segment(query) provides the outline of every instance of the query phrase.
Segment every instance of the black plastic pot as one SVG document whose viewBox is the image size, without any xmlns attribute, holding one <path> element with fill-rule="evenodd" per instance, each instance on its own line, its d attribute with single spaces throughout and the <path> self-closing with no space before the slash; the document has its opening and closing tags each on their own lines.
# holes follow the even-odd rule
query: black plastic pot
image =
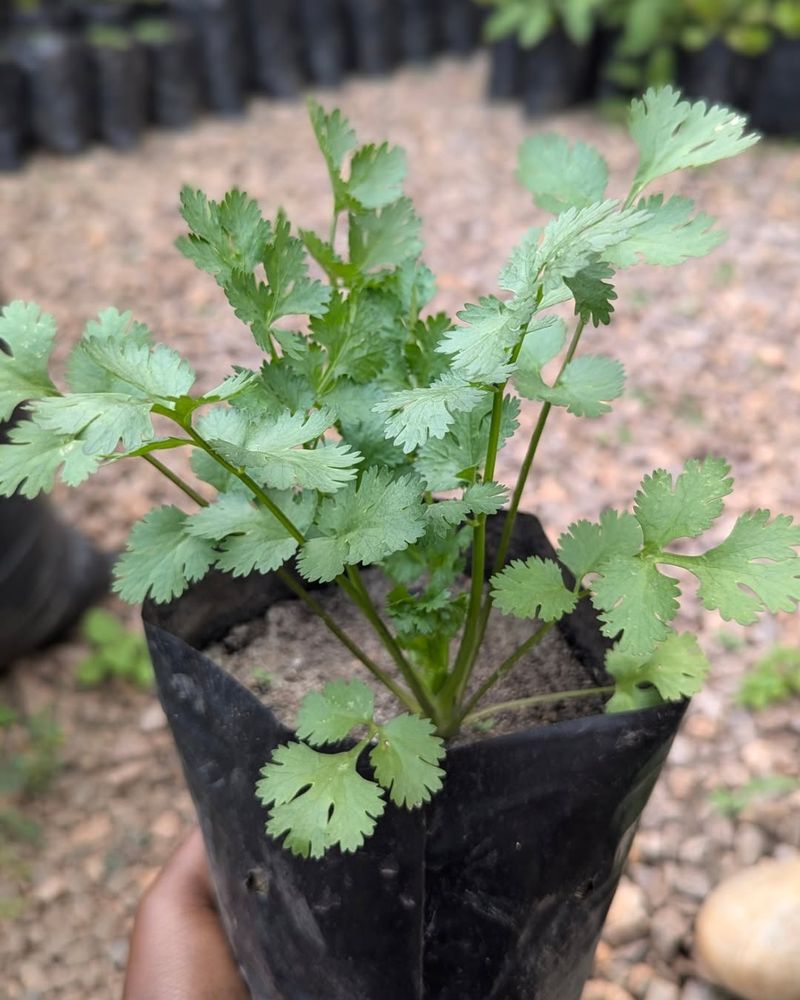
<svg viewBox="0 0 800 1000">
<path fill-rule="evenodd" d="M 238 0 L 174 0 L 175 6 L 192 26 L 196 37 L 201 70 L 202 85 L 205 104 L 215 112 L 223 114 L 240 114 L 246 102 L 247 69 L 245 61 L 242 13 Z"/>
<path fill-rule="evenodd" d="M 291 734 L 272 711 L 199 651 L 235 624 L 252 618 L 289 593 L 273 575 L 236 580 L 216 573 L 169 607 L 146 605 L 144 616 L 161 699 L 173 732 L 204 833 L 223 921 L 254 1000 L 539 1000 L 578 1000 L 591 967 L 593 952 L 635 828 L 683 714 L 684 705 L 573 720 L 457 747 L 447 755 L 445 788 L 426 809 L 411 813 L 389 807 L 362 850 L 351 856 L 332 851 L 322 862 L 294 858 L 264 833 L 265 810 L 255 801 L 254 788 L 260 767 Z M 602 681 L 604 647 L 592 610 L 583 604 L 562 629 L 586 669 L 587 686 Z M 523 518 L 511 554 L 516 558 L 553 552 L 536 520 Z M 496 545 L 499 521 L 490 531 Z"/>
<path fill-rule="evenodd" d="M 341 11 L 338 0 L 296 0 L 295 4 L 302 59 L 310 81 L 323 86 L 336 86 L 342 81 L 346 68 L 346 52 Z"/>
<path fill-rule="evenodd" d="M 567 108 L 588 98 L 591 94 L 592 55 L 590 46 L 581 47 L 572 42 L 560 29 L 552 32 L 537 45 L 524 53 L 522 74 L 523 80 L 523 95 L 526 112 L 531 115 L 547 113 Z"/>
<path fill-rule="evenodd" d="M 495 43 L 491 46 L 490 67 L 488 86 L 489 97 L 494 100 L 503 100 L 514 99 L 520 95 L 522 86 L 523 53 L 515 38 L 507 38 Z"/>
<path fill-rule="evenodd" d="M 30 117 L 29 128 L 33 139 L 44 148 L 61 153 L 76 153 L 88 145 L 92 132 L 88 63 L 83 42 L 65 32 L 43 28 L 14 32 L 9 42 L 9 50 L 24 73 Z"/>
<path fill-rule="evenodd" d="M 755 128 L 770 134 L 800 136 L 800 39 L 790 39 L 780 36 L 760 61 L 754 77 L 748 107 L 751 125 Z"/>
<path fill-rule="evenodd" d="M 0 672 L 20 657 L 57 639 L 71 627 L 84 610 L 107 590 L 110 578 L 110 560 L 102 555 L 80 534 L 57 518 L 50 504 L 42 497 L 34 499 L 14 496 L 0 499 Z M 0 441 L 5 441 L 10 424 L 0 424 Z"/>
<path fill-rule="evenodd" d="M 705 100 L 712 103 L 721 103 L 731 106 L 743 107 L 748 98 L 752 82 L 752 71 L 753 61 L 732 50 L 722 38 L 717 38 L 698 51 L 680 50 L 678 61 L 678 74 L 680 87 L 687 96 Z"/>
<path fill-rule="evenodd" d="M 68 0 L 64 7 L 71 15 L 71 21 L 80 26 L 99 25 L 113 27 L 122 27 L 128 23 L 131 15 L 132 4 L 111 0 Z"/>
<path fill-rule="evenodd" d="M 166 20 L 158 22 L 164 26 L 164 35 L 143 31 L 141 24 L 135 35 L 146 55 L 148 88 L 148 110 L 150 119 L 157 124 L 170 128 L 185 127 L 194 121 L 198 113 L 200 102 L 200 84 L 198 72 L 198 56 L 194 36 L 189 27 L 180 23 Z"/>
<path fill-rule="evenodd" d="M 398 45 L 401 61 L 413 63 L 425 62 L 434 56 L 439 46 L 435 5 L 429 0 L 394 0 L 398 19 Z"/>
<path fill-rule="evenodd" d="M 351 64 L 357 72 L 369 75 L 380 75 L 388 73 L 395 66 L 396 30 L 392 0 L 343 0 L 343 12 Z"/>
<path fill-rule="evenodd" d="M 293 18 L 294 0 L 244 0 L 246 35 L 249 42 L 252 83 L 257 89 L 277 97 L 292 97 L 297 95 L 303 86 L 303 74 L 300 66 L 297 36 Z"/>
<path fill-rule="evenodd" d="M 26 108 L 23 72 L 9 57 L 0 54 L 0 171 L 13 171 L 21 166 L 24 155 L 26 116 Z"/>
<path fill-rule="evenodd" d="M 473 0 L 439 0 L 439 34 L 445 51 L 460 55 L 466 55 L 472 52 L 480 42 L 481 22 L 481 11 Z"/>
<path fill-rule="evenodd" d="M 129 149 L 138 142 L 146 125 L 148 101 L 147 60 L 145 51 L 131 41 L 123 47 L 99 43 L 89 43 L 88 49 L 92 71 L 97 134 L 112 147 L 120 149 Z"/>
</svg>

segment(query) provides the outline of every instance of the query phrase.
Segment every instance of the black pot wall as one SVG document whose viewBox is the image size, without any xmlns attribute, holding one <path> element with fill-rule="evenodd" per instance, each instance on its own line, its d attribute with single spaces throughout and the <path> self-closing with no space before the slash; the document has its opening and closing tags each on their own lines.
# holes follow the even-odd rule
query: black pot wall
<svg viewBox="0 0 800 1000">
<path fill-rule="evenodd" d="M 399 52 L 402 60 L 413 63 L 428 61 L 438 50 L 438 36 L 436 18 L 436 5 L 429 0 L 394 0 L 397 11 L 398 23 L 398 38 Z"/>
<path fill-rule="evenodd" d="M 301 90 L 304 81 L 299 61 L 298 44 L 293 15 L 294 0 L 244 0 L 246 34 L 250 44 L 251 82 L 257 89 L 277 97 L 293 97 Z"/>
<path fill-rule="evenodd" d="M 296 0 L 296 13 L 302 58 L 309 78 L 313 83 L 323 86 L 336 86 L 341 83 L 347 68 L 346 52 L 342 13 L 338 0 Z"/>
<path fill-rule="evenodd" d="M 8 48 L 24 73 L 26 89 L 29 95 L 30 133 L 35 141 L 47 149 L 62 153 L 75 153 L 86 146 L 92 133 L 88 64 L 84 48 L 80 41 L 64 32 L 46 29 L 33 29 L 13 35 Z"/>
<path fill-rule="evenodd" d="M 678 62 L 678 83 L 687 96 L 696 99 L 701 98 L 712 103 L 722 103 L 730 106 L 744 107 L 749 98 L 753 82 L 754 61 L 730 49 L 722 39 L 716 39 L 699 51 L 680 51 Z"/>
<path fill-rule="evenodd" d="M 26 118 L 26 107 L 23 72 L 11 59 L 0 55 L 0 171 L 9 171 L 18 169 L 23 162 Z"/>
<path fill-rule="evenodd" d="M 481 26 L 481 11 L 473 0 L 439 0 L 439 8 L 440 34 L 443 47 L 445 51 L 460 55 L 468 55 L 480 44 Z"/>
<path fill-rule="evenodd" d="M 516 98 L 520 95 L 522 88 L 522 51 L 514 38 L 506 38 L 492 45 L 488 89 L 489 97 L 494 100 L 503 100 Z"/>
<path fill-rule="evenodd" d="M 275 747 L 292 735 L 265 705 L 198 650 L 239 622 L 253 617 L 289 594 L 274 576 L 236 580 L 215 573 L 171 606 L 145 606 L 144 619 L 162 702 L 171 725 L 202 826 L 225 926 L 254 1000 L 542 1000 L 578 1000 L 638 818 L 654 784 L 684 710 L 683 704 L 570 721 L 451 749 L 447 759 L 445 788 L 425 810 L 411 813 L 389 807 L 363 849 L 353 856 L 332 852 L 322 861 L 296 859 L 264 834 L 265 811 L 253 796 L 258 772 Z M 602 680 L 604 646 L 590 608 L 582 606 L 566 623 L 565 634 L 587 669 L 587 685 Z M 512 557 L 553 553 L 535 519 L 523 519 Z M 499 522 L 491 531 L 496 544 Z"/>
<path fill-rule="evenodd" d="M 127 149 L 135 145 L 141 136 L 147 120 L 148 95 L 147 80 L 147 56 L 140 47 L 135 45 L 122 49 L 110 46 L 90 45 L 88 49 L 92 71 L 97 135 L 114 148 Z"/>
<path fill-rule="evenodd" d="M 800 136 L 800 39 L 794 40 L 780 37 L 759 62 L 757 71 L 754 75 L 748 108 L 751 125 L 755 128 L 771 134 Z"/>
<path fill-rule="evenodd" d="M 34 499 L 13 496 L 0 498 L 0 671 L 17 658 L 55 639 L 73 623 L 86 607 L 107 589 L 111 564 L 81 535 L 56 517 L 48 501 L 41 496 Z M 0 442 L 4 443 L 12 422 L 0 424 Z"/>
<path fill-rule="evenodd" d="M 238 114 L 244 109 L 247 78 L 245 61 L 242 57 L 244 45 L 242 13 L 238 0 L 175 0 L 175 6 L 192 26 L 197 40 L 197 50 L 200 60 L 200 73 L 205 104 L 215 112 L 223 114 Z"/>
<path fill-rule="evenodd" d="M 193 122 L 197 116 L 200 103 L 200 82 L 198 74 L 198 55 L 194 35 L 185 25 L 175 22 L 172 29 L 173 37 L 163 42 L 143 42 L 142 47 L 146 55 L 148 88 L 148 110 L 150 119 L 157 124 L 171 128 L 185 127 Z"/>
<path fill-rule="evenodd" d="M 356 72 L 371 75 L 380 75 L 388 73 L 396 63 L 396 27 L 392 0 L 342 0 L 342 9 L 345 25 L 345 31 L 349 52 L 350 62 Z"/>
<path fill-rule="evenodd" d="M 571 106 L 591 96 L 592 55 L 590 46 L 580 48 L 561 31 L 553 31 L 535 47 L 523 53 L 523 94 L 526 111 L 532 115 L 552 112 Z"/>
</svg>

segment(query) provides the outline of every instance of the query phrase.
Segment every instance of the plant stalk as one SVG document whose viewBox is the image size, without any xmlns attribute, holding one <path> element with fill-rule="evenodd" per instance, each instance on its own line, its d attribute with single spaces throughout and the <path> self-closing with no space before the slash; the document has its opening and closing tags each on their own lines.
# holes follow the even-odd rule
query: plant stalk
<svg viewBox="0 0 800 1000">
<path fill-rule="evenodd" d="M 611 694 L 615 690 L 614 685 L 550 693 L 523 698 L 488 706 L 476 712 L 471 713 L 463 718 L 462 723 L 469 724 L 505 711 L 511 711 L 520 710 L 540 704 L 550 703 L 575 698 Z"/>
</svg>

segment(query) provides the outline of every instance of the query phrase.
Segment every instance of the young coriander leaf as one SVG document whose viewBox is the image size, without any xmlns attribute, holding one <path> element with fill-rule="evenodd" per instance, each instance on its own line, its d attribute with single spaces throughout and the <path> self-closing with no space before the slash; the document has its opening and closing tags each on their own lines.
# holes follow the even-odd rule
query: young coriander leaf
<svg viewBox="0 0 800 1000">
<path fill-rule="evenodd" d="M 299 229 L 299 235 L 311 256 L 322 268 L 332 281 L 340 280 L 347 288 L 358 283 L 361 273 L 358 267 L 346 261 L 337 253 L 332 245 L 321 238 L 311 230 Z"/>
<path fill-rule="evenodd" d="M 613 696 L 606 705 L 606 711 L 611 713 L 646 707 L 658 702 L 653 700 L 653 688 L 664 701 L 678 701 L 690 697 L 701 690 L 709 672 L 710 665 L 694 635 L 673 633 L 647 656 L 634 656 L 615 646 L 606 653 L 606 670 L 616 681 L 616 688 Z"/>
<path fill-rule="evenodd" d="M 380 268 L 396 268 L 418 257 L 422 249 L 422 243 L 420 238 L 421 224 L 410 199 L 402 198 L 378 211 L 353 212 L 350 216 L 349 237 L 350 262 L 365 275 Z"/>
<path fill-rule="evenodd" d="M 213 503 L 191 516 L 185 524 L 185 531 L 191 536 L 218 543 L 220 552 L 214 563 L 219 569 L 232 573 L 234 577 L 246 576 L 253 572 L 266 573 L 276 570 L 291 558 L 298 548 L 298 543 L 267 508 L 254 505 L 245 494 L 239 492 L 231 494 L 223 494 Z M 313 517 L 315 502 L 313 494 L 304 496 L 298 503 L 291 492 L 281 493 L 273 491 L 270 497 L 302 533 L 307 530 Z"/>
<path fill-rule="evenodd" d="M 526 139 L 520 147 L 518 162 L 518 179 L 532 193 L 537 206 L 556 215 L 569 208 L 582 208 L 603 200 L 608 180 L 608 167 L 604 159 L 594 147 L 579 141 L 572 145 L 560 135 L 549 133 L 542 133 Z"/>
<path fill-rule="evenodd" d="M 75 394 L 38 400 L 32 408 L 33 420 L 43 429 L 61 435 L 74 437 L 81 435 L 86 455 L 105 456 L 114 452 L 120 442 L 125 453 L 134 451 L 155 438 L 151 418 L 151 401 L 136 396 L 111 392 L 101 393 Z"/>
<path fill-rule="evenodd" d="M 506 487 L 493 481 L 471 484 L 459 499 L 442 500 L 427 506 L 425 512 L 428 523 L 435 531 L 446 531 L 450 527 L 461 523 L 471 514 L 479 514 L 492 515 L 498 512 L 508 500 L 508 491 Z"/>
<path fill-rule="evenodd" d="M 660 468 L 644 478 L 635 498 L 634 513 L 642 529 L 645 543 L 661 547 L 679 538 L 694 538 L 706 531 L 723 512 L 723 499 L 732 492 L 733 482 L 729 475 L 730 467 L 724 459 L 708 458 L 703 461 L 689 460 L 675 483 L 669 473 Z"/>
<path fill-rule="evenodd" d="M 527 397 L 547 401 L 553 405 L 564 407 L 575 416 L 595 418 L 611 410 L 610 402 L 622 394 L 625 380 L 624 369 L 620 362 L 606 356 L 582 355 L 569 362 L 553 387 L 542 382 L 540 373 L 527 371 L 519 373 L 516 379 L 518 390 Z M 537 379 L 541 384 L 536 387 Z"/>
<path fill-rule="evenodd" d="M 443 741 L 436 735 L 434 725 L 430 720 L 409 714 L 403 714 L 380 726 L 378 741 L 370 753 L 370 761 L 375 771 L 375 776 L 380 785 L 388 791 L 391 799 L 396 805 L 412 809 L 430 800 L 432 794 L 441 789 L 444 772 L 438 765 L 445 756 Z"/>
<path fill-rule="evenodd" d="M 4 308 L 0 314 L 0 422 L 9 419 L 17 406 L 26 401 L 59 395 L 49 376 L 48 365 L 56 331 L 54 317 L 41 311 L 35 304 L 15 300 Z"/>
<path fill-rule="evenodd" d="M 347 186 L 348 197 L 355 212 L 362 209 L 373 210 L 383 208 L 400 199 L 403 193 L 403 182 L 407 172 L 405 151 L 397 147 L 390 147 L 388 143 L 384 143 L 379 146 L 367 145 L 360 148 L 352 158 Z"/>
<path fill-rule="evenodd" d="M 333 423 L 333 414 L 326 410 L 291 413 L 287 410 L 262 427 L 251 423 L 244 445 L 220 439 L 211 440 L 213 447 L 229 461 L 248 470 L 257 480 L 277 489 L 289 489 L 296 486 L 328 492 L 339 490 L 356 476 L 356 467 L 361 461 L 361 456 L 343 444 L 324 443 L 314 448 L 301 447 L 320 438 Z"/>
<path fill-rule="evenodd" d="M 186 395 L 194 384 L 195 376 L 188 362 L 172 349 L 160 343 L 154 347 L 132 340 L 110 337 L 99 339 L 88 337 L 83 339 L 80 346 L 85 357 L 111 378 L 121 392 L 158 400 L 170 400 Z"/>
<path fill-rule="evenodd" d="M 492 295 L 480 299 L 479 304 L 469 304 L 457 315 L 466 325 L 448 330 L 443 337 L 437 352 L 452 356 L 451 368 L 457 376 L 467 381 L 495 384 L 505 382 L 513 370 L 508 357 L 509 351 L 521 337 L 520 318 L 503 302 Z"/>
<path fill-rule="evenodd" d="M 175 244 L 179 250 L 199 268 L 213 275 L 223 287 L 235 271 L 252 272 L 259 263 L 264 248 L 271 238 L 271 227 L 262 217 L 257 203 L 236 189 L 229 192 L 221 203 L 209 200 L 203 192 L 185 185 L 181 192 L 181 214 L 191 230 L 188 235 L 179 237 Z"/>
<path fill-rule="evenodd" d="M 337 213 L 345 208 L 345 189 L 341 174 L 345 158 L 357 145 L 357 138 L 348 121 L 337 108 L 327 114 L 321 105 L 309 97 L 307 102 L 312 126 L 319 146 L 327 165 L 335 198 L 335 209 Z"/>
<path fill-rule="evenodd" d="M 524 561 L 516 560 L 509 563 L 503 571 L 493 576 L 491 580 L 492 594 L 495 605 L 503 614 L 509 614 L 521 619 L 538 619 L 544 622 L 552 622 L 571 612 L 577 604 L 577 594 L 567 588 L 564 583 L 561 569 L 555 561 L 534 556 Z"/>
<path fill-rule="evenodd" d="M 278 838 L 286 834 L 284 845 L 295 854 L 304 857 L 321 858 L 328 849 L 337 846 L 344 852 L 356 851 L 373 831 L 377 819 L 384 812 L 386 804 L 380 786 L 358 774 L 356 767 L 363 743 L 344 753 L 332 754 L 321 753 L 302 743 L 296 742 L 276 748 L 271 760 L 261 771 L 262 779 L 256 784 L 256 794 L 263 804 L 272 806 L 266 829 L 271 836 Z"/>
<path fill-rule="evenodd" d="M 406 453 L 412 452 L 432 438 L 443 438 L 453 423 L 456 412 L 468 412 L 476 407 L 485 397 L 485 391 L 472 387 L 463 379 L 453 373 L 445 373 L 433 382 L 430 386 L 391 393 L 374 405 L 373 411 L 380 414 L 387 414 L 385 425 L 385 436 L 401 446 Z"/>
<path fill-rule="evenodd" d="M 650 218 L 635 230 L 627 240 L 606 251 L 605 255 L 610 264 L 621 268 L 633 266 L 641 260 L 650 264 L 669 266 L 681 264 L 690 259 L 705 256 L 727 239 L 724 230 L 714 229 L 715 219 L 702 213 L 692 216 L 694 205 L 690 199 L 679 196 L 672 197 L 665 203 L 662 194 L 657 194 L 641 200 L 636 207 L 650 213 Z"/>
<path fill-rule="evenodd" d="M 601 325 L 609 325 L 614 308 L 611 303 L 618 298 L 613 286 L 603 279 L 613 278 L 615 270 L 603 261 L 597 261 L 588 265 L 571 277 L 563 279 L 575 301 L 575 313 L 585 324 L 591 322 L 595 328 Z M 616 250 L 625 245 L 623 242 Z"/>
<path fill-rule="evenodd" d="M 350 484 L 336 496 L 323 501 L 316 523 L 320 535 L 307 540 L 298 559 L 298 567 L 301 574 L 309 581 L 329 582 L 342 573 L 346 566 L 361 563 L 368 565 L 382 560 L 420 538 L 425 530 L 424 508 L 421 483 L 413 476 L 394 478 L 390 471 L 372 467 L 366 470 L 358 484 Z"/>
<path fill-rule="evenodd" d="M 603 563 L 599 575 L 591 584 L 592 601 L 599 614 L 604 635 L 613 638 L 622 633 L 618 648 L 631 655 L 645 657 L 649 655 L 658 643 L 663 642 L 672 632 L 669 624 L 677 614 L 680 591 L 677 582 L 659 571 L 654 561 L 645 557 L 617 555 Z"/>
<path fill-rule="evenodd" d="M 87 355 L 85 345 L 90 342 L 95 343 L 108 340 L 135 344 L 148 347 L 152 345 L 152 334 L 146 325 L 133 320 L 131 311 L 120 313 L 117 309 L 110 308 L 100 312 L 97 318 L 88 322 L 81 339 L 71 352 L 67 364 L 67 380 L 72 393 L 81 393 L 130 391 L 130 385 L 119 381 Z"/>
<path fill-rule="evenodd" d="M 305 695 L 298 710 L 296 733 L 298 739 L 306 741 L 314 747 L 320 747 L 345 740 L 355 728 L 369 725 L 373 721 L 374 709 L 374 695 L 367 685 L 358 680 L 350 681 L 338 680 L 326 684 L 322 691 L 311 691 Z"/>
<path fill-rule="evenodd" d="M 800 525 L 793 524 L 791 517 L 780 515 L 770 522 L 770 512 L 763 509 L 741 515 L 727 539 L 723 543 L 700 556 L 682 556 L 671 554 L 664 561 L 688 569 L 700 580 L 699 596 L 707 610 L 718 610 L 724 620 L 734 620 L 743 625 L 753 624 L 764 609 L 773 613 L 780 611 L 794 611 L 800 598 L 800 558 L 795 550 L 800 544 Z"/>
<path fill-rule="evenodd" d="M 691 103 L 681 100 L 680 93 L 669 86 L 660 89 L 649 88 L 641 99 L 634 99 L 631 106 L 630 132 L 639 150 L 640 161 L 633 185 L 634 192 L 638 193 L 655 179 L 677 170 L 701 166 L 741 153 L 759 140 L 756 133 L 745 134 L 746 118 L 722 106 L 708 106 L 702 101 Z"/>
<path fill-rule="evenodd" d="M 115 578 L 113 589 L 124 600 L 135 605 L 149 596 L 157 603 L 166 603 L 184 592 L 189 584 L 202 578 L 213 564 L 217 554 L 211 541 L 190 535 L 187 530 L 188 515 L 173 506 L 162 506 L 151 511 L 133 526 L 128 542 L 127 551 L 118 559 L 114 570 Z"/>
<path fill-rule="evenodd" d="M 597 572 L 613 556 L 633 557 L 640 553 L 644 543 L 641 526 L 632 514 L 607 510 L 601 515 L 599 524 L 581 520 L 570 525 L 566 533 L 559 538 L 559 559 L 573 574 L 579 582 L 586 574 Z"/>
<path fill-rule="evenodd" d="M 100 462 L 100 456 L 86 453 L 84 440 L 80 437 L 62 435 L 46 430 L 29 420 L 24 420 L 10 430 L 8 436 L 10 444 L 0 444 L 0 496 L 11 496 L 18 491 L 23 496 L 32 499 L 42 492 L 51 492 L 56 474 L 61 467 L 61 480 L 69 486 L 77 486 L 95 472 Z"/>
</svg>

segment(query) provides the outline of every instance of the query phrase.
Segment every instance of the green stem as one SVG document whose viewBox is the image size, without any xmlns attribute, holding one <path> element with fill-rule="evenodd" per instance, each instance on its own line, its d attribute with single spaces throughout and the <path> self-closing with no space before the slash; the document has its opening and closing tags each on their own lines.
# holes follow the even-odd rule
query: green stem
<svg viewBox="0 0 800 1000">
<path fill-rule="evenodd" d="M 553 622 L 543 624 L 526 640 L 511 653 L 479 687 L 469 700 L 460 715 L 460 722 L 475 709 L 485 696 L 515 665 L 524 655 L 537 645 L 552 628 Z"/>
<path fill-rule="evenodd" d="M 435 723 L 439 722 L 437 709 L 411 665 L 404 655 L 398 643 L 381 618 L 364 583 L 356 566 L 348 566 L 346 570 L 347 578 L 339 577 L 337 581 L 357 605 L 375 630 L 387 650 L 397 665 L 398 669 L 413 693 L 423 710 Z"/>
<path fill-rule="evenodd" d="M 149 464 L 155 468 L 187 496 L 200 506 L 205 508 L 209 505 L 207 500 L 204 498 L 179 476 L 176 473 L 150 454 L 146 454 L 142 456 Z"/>
<path fill-rule="evenodd" d="M 486 556 L 486 515 L 482 514 L 477 517 L 473 535 L 470 595 L 465 627 L 453 670 L 443 689 L 444 698 L 451 698 L 453 703 L 459 703 L 468 684 L 471 671 L 480 642 L 478 625 L 485 584 Z M 502 422 L 503 385 L 495 388 L 486 459 L 483 478 L 487 482 L 492 480 L 494 476 Z"/>
<path fill-rule="evenodd" d="M 277 570 L 277 575 L 294 594 L 316 615 L 320 618 L 330 631 L 367 669 L 383 685 L 407 708 L 412 712 L 417 713 L 420 707 L 417 701 L 388 675 L 342 630 L 309 591 L 284 568 Z"/>
<path fill-rule="evenodd" d="M 476 712 L 471 713 L 462 720 L 464 724 L 469 724 L 505 711 L 515 711 L 541 704 L 550 703 L 573 698 L 611 694 L 615 690 L 614 685 L 600 687 L 577 689 L 568 691 L 548 693 L 491 705 Z"/>
</svg>

